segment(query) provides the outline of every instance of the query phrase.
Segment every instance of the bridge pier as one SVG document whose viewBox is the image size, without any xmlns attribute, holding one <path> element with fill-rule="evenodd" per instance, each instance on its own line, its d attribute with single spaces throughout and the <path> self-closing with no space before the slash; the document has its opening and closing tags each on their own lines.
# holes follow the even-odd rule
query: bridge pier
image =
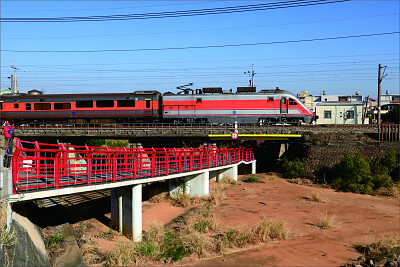
<svg viewBox="0 0 400 267">
<path fill-rule="evenodd" d="M 233 179 L 234 181 L 238 181 L 238 165 L 236 164 L 228 168 L 219 170 L 217 172 L 216 181 L 219 182 L 224 180 L 225 179 Z"/>
<path fill-rule="evenodd" d="M 141 241 L 142 237 L 142 184 L 135 184 L 135 185 L 112 189 L 111 192 L 111 224 L 124 234 L 132 238 L 136 242 Z"/>
<path fill-rule="evenodd" d="M 191 196 L 196 196 L 203 197 L 209 195 L 209 183 L 210 171 L 205 171 L 198 174 L 192 175 L 185 177 L 177 179 L 173 179 L 169 180 L 169 190 L 171 195 L 173 195 L 185 193 Z"/>
</svg>

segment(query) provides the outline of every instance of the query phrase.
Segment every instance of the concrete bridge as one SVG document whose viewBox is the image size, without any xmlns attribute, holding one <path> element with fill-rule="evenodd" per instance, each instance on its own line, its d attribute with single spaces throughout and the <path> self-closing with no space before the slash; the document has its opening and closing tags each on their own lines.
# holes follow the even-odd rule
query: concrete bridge
<svg viewBox="0 0 400 267">
<path fill-rule="evenodd" d="M 46 144 L 35 142 L 28 142 L 17 139 L 15 152 L 12 158 L 12 168 L 4 168 L 0 171 L 2 199 L 8 200 L 9 206 L 9 218 L 11 218 L 11 203 L 29 201 L 59 196 L 107 189 L 111 189 L 111 222 L 121 232 L 131 237 L 136 241 L 141 240 L 142 228 L 142 184 L 166 180 L 170 181 L 170 194 L 185 193 L 194 196 L 207 196 L 209 192 L 209 180 L 215 177 L 218 182 L 227 178 L 237 180 L 239 164 L 251 164 L 252 173 L 255 173 L 256 165 L 252 149 L 240 148 L 231 149 L 214 147 L 194 148 L 123 148 L 76 146 L 61 144 Z M 184 188 L 176 185 L 181 183 L 185 184 Z"/>
</svg>

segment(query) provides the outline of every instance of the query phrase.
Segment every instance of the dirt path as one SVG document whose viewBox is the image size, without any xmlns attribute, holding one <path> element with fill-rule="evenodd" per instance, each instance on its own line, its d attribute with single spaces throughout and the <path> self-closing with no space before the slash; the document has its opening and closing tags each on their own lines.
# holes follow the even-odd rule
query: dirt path
<svg viewBox="0 0 400 267">
<path fill-rule="evenodd" d="M 337 266 L 345 264 L 348 260 L 357 258 L 359 254 L 350 247 L 357 242 L 365 243 L 380 239 L 395 238 L 399 241 L 399 200 L 380 197 L 338 192 L 328 189 L 292 184 L 282 179 L 275 179 L 263 184 L 257 183 L 232 186 L 226 191 L 227 199 L 222 204 L 212 209 L 221 219 L 221 224 L 228 227 L 242 224 L 250 226 L 256 223 L 262 214 L 269 218 L 285 220 L 295 236 L 285 241 L 263 245 L 211 259 L 200 260 L 189 264 L 200 266 L 328 266 Z M 325 215 L 334 216 L 337 226 L 327 230 L 323 230 L 315 226 L 321 216 Z M 325 199 L 323 203 L 310 201 L 312 193 L 317 193 Z"/>
</svg>

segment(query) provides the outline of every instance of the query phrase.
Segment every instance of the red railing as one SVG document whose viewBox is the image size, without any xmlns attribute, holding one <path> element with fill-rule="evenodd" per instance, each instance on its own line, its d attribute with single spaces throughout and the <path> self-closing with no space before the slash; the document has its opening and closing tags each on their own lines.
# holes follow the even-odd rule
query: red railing
<svg viewBox="0 0 400 267">
<path fill-rule="evenodd" d="M 253 149 L 239 148 L 230 149 L 213 147 L 195 148 L 125 148 L 76 146 L 61 144 L 46 144 L 24 141 L 17 139 L 15 152 L 13 156 L 13 182 L 14 194 L 26 191 L 52 189 L 58 189 L 62 187 L 80 185 L 87 185 L 133 179 L 148 178 L 221 166 L 228 165 L 242 161 L 254 161 Z"/>
</svg>

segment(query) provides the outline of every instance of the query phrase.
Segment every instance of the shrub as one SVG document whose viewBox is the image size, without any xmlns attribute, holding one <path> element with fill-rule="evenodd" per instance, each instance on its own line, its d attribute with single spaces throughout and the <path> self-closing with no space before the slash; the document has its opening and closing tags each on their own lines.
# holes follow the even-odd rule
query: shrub
<svg viewBox="0 0 400 267">
<path fill-rule="evenodd" d="M 363 245 L 357 244 L 353 246 L 357 251 L 363 254 L 363 257 L 360 257 L 361 261 L 363 266 L 369 266 L 370 260 L 372 260 L 376 266 L 393 266 L 384 264 L 391 261 L 396 261 L 399 253 L 400 253 L 399 242 L 389 239 L 387 240 L 381 240 Z"/>
<path fill-rule="evenodd" d="M 226 240 L 229 247 L 233 247 L 231 246 L 233 245 L 240 248 L 243 247 L 250 242 L 251 238 L 251 235 L 250 230 L 244 227 L 240 227 L 242 228 L 238 228 L 230 229 L 226 234 Z"/>
<path fill-rule="evenodd" d="M 107 255 L 107 263 L 111 266 L 120 266 L 130 264 L 131 262 L 135 263 L 139 260 L 138 254 L 135 248 L 135 244 L 131 242 L 127 243 L 118 243 L 115 250 Z"/>
<path fill-rule="evenodd" d="M 286 159 L 285 158 L 282 165 L 283 173 L 283 177 L 286 178 L 290 179 L 302 177 L 304 173 L 304 167 L 302 161 L 298 158 L 296 158 L 292 161 L 290 161 Z"/>
<path fill-rule="evenodd" d="M 105 145 L 106 143 L 107 142 L 103 139 L 87 139 L 86 142 L 87 145 L 90 146 L 101 147 Z"/>
<path fill-rule="evenodd" d="M 338 165 L 333 168 L 333 174 L 338 178 L 333 181 L 333 185 L 338 189 L 344 191 L 348 191 L 356 193 L 367 194 L 372 194 L 378 190 L 382 187 L 389 188 L 393 186 L 393 182 L 389 175 L 384 171 L 382 172 L 378 171 L 372 172 L 370 166 L 369 162 L 362 157 L 361 154 L 357 153 L 352 157 L 344 157 Z"/>
<path fill-rule="evenodd" d="M 252 176 L 248 177 L 248 178 L 244 180 L 244 182 L 249 183 L 255 183 L 259 182 L 258 178 L 254 176 Z"/>
</svg>

